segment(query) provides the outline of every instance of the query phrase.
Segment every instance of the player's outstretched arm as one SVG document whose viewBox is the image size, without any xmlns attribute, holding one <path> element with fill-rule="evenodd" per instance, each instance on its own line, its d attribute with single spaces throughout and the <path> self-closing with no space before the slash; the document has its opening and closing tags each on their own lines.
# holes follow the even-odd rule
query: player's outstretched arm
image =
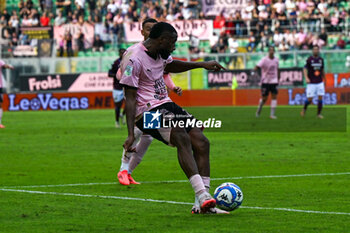
<svg viewBox="0 0 350 233">
<path fill-rule="evenodd" d="M 194 69 L 199 68 L 204 68 L 204 69 L 216 71 L 225 70 L 225 68 L 221 66 L 218 62 L 214 61 L 200 62 L 188 62 L 177 60 L 172 60 L 174 61 L 170 63 L 165 67 L 165 71 L 169 73 L 179 73 Z"/>
<path fill-rule="evenodd" d="M 165 74 L 163 75 L 164 81 L 165 83 L 168 88 L 173 91 L 178 95 L 181 96 L 182 94 L 182 88 L 175 85 L 170 75 L 171 74 Z"/>
<path fill-rule="evenodd" d="M 128 136 L 126 140 L 123 145 L 124 149 L 128 152 L 134 152 L 137 150 L 136 149 L 131 147 L 135 139 L 134 132 L 135 113 L 136 111 L 136 97 L 137 89 L 135 88 L 129 87 L 125 87 L 125 99 L 126 97 L 125 104 L 125 108 L 127 123 L 128 132 Z"/>
</svg>

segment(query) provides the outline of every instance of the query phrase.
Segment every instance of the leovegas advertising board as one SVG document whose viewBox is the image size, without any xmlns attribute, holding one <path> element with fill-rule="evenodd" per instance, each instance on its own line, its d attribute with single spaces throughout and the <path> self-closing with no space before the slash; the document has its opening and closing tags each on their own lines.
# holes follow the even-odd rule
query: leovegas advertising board
<svg viewBox="0 0 350 233">
<path fill-rule="evenodd" d="M 350 87 L 350 73 L 338 73 L 333 74 L 329 73 L 330 74 L 326 74 L 326 87 L 332 87 L 339 88 L 346 87 Z"/>
<path fill-rule="evenodd" d="M 184 91 L 182 96 L 180 97 L 175 94 L 171 93 L 170 98 L 175 102 L 181 106 L 253 106 L 257 105 L 260 98 L 261 93 L 260 89 L 243 89 L 229 90 L 198 90 Z M 291 88 L 289 89 L 279 89 L 278 100 L 278 105 L 303 105 L 306 97 L 304 88 Z M 324 97 L 324 105 L 346 104 L 350 104 L 350 88 L 326 88 L 326 93 Z M 312 102 L 317 103 L 316 97 Z"/>
<path fill-rule="evenodd" d="M 84 73 L 80 74 L 66 74 L 32 75 L 24 75 L 20 76 L 20 86 L 19 88 L 21 92 L 51 92 L 55 91 L 78 92 L 91 92 L 108 91 L 112 91 L 113 87 L 113 79 L 108 77 L 106 73 Z"/>
<path fill-rule="evenodd" d="M 87 92 L 85 93 L 53 93 L 17 94 L 5 94 L 4 97 L 3 108 L 7 111 L 18 111 L 59 110 L 73 110 L 96 109 L 105 109 L 114 107 L 112 93 L 110 92 Z"/>
</svg>

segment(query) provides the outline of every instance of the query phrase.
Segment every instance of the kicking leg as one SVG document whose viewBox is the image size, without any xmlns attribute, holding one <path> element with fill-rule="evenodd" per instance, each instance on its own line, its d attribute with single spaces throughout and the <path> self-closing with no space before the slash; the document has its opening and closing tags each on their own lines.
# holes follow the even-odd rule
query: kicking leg
<svg viewBox="0 0 350 233">
<path fill-rule="evenodd" d="M 189 179 L 192 186 L 199 201 L 199 204 L 202 212 L 208 212 L 210 208 L 214 208 L 216 203 L 215 201 L 206 190 L 203 180 L 200 174 L 199 175 L 199 170 L 195 159 L 192 153 L 192 146 L 191 139 L 190 135 L 186 133 L 185 129 L 173 128 L 171 132 L 170 138 L 170 142 L 177 147 L 178 157 L 179 162 L 181 167 Z M 201 165 L 202 173 L 209 176 L 210 173 L 208 165 L 209 165 L 209 160 L 208 163 L 203 162 L 204 160 L 201 162 L 205 165 Z M 209 146 L 208 144 L 207 150 L 209 150 Z M 207 151 L 208 156 L 210 151 Z"/>
<path fill-rule="evenodd" d="M 202 179 L 207 192 L 209 193 L 210 187 L 210 161 L 209 157 L 210 149 L 210 145 L 209 141 L 205 136 L 201 130 L 197 128 L 193 128 L 189 133 L 191 140 L 192 148 L 194 157 L 196 161 L 199 173 Z M 191 210 L 192 214 L 200 213 L 200 204 L 199 200 L 197 196 L 195 196 L 195 201 L 194 205 Z M 213 207 L 208 209 L 207 213 L 214 214 L 229 214 L 229 212 L 218 209 L 218 208 Z"/>
</svg>

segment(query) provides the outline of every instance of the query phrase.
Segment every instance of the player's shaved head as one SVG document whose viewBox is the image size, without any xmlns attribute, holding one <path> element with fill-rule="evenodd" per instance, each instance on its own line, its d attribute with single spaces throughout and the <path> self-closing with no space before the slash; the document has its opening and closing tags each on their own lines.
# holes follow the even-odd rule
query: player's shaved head
<svg viewBox="0 0 350 233">
<path fill-rule="evenodd" d="M 156 39 L 160 37 L 165 34 L 172 35 L 176 36 L 177 38 L 177 32 L 176 30 L 171 24 L 163 22 L 158 22 L 160 23 L 155 24 L 152 29 L 150 33 L 149 37 L 153 39 Z"/>
<path fill-rule="evenodd" d="M 153 18 L 149 18 L 145 19 L 142 23 L 142 30 L 144 28 L 147 23 L 151 23 L 154 24 L 159 22 L 155 19 Z"/>
<path fill-rule="evenodd" d="M 149 38 L 154 42 L 151 42 L 157 45 L 157 53 L 160 54 L 163 59 L 167 59 L 170 55 L 175 49 L 175 44 L 177 40 L 177 33 L 175 29 L 171 24 L 163 22 L 158 22 L 160 23 L 155 24 L 152 29 L 150 33 Z"/>
<path fill-rule="evenodd" d="M 148 18 L 144 20 L 142 24 L 141 34 L 143 35 L 145 41 L 146 40 L 147 40 L 151 31 L 151 30 L 153 27 L 158 21 L 152 18 Z"/>
</svg>

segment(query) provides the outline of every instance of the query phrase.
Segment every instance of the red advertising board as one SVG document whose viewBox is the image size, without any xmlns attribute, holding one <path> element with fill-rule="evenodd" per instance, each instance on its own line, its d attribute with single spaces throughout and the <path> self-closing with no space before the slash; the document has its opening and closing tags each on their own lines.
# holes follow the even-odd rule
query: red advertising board
<svg viewBox="0 0 350 233">
<path fill-rule="evenodd" d="M 337 88 L 350 87 L 350 73 L 338 73 L 332 74 L 334 73 L 328 73 L 330 74 L 326 74 L 326 87 L 332 87 Z"/>
<path fill-rule="evenodd" d="M 113 100 L 111 92 L 86 92 L 84 93 L 47 93 L 25 94 L 5 94 L 4 97 L 3 109 L 6 111 L 26 111 L 49 110 L 68 110 L 91 109 L 104 109 L 113 108 Z M 182 96 L 178 96 L 172 92 L 169 97 L 180 106 L 252 106 L 257 105 L 260 97 L 260 89 L 239 89 L 237 90 L 185 90 Z M 292 89 L 279 89 L 278 105 L 303 105 L 305 98 L 305 89 L 301 88 L 296 88 Z M 326 93 L 324 97 L 324 105 L 346 104 L 350 104 L 350 88 L 326 88 Z M 317 99 L 313 100 L 316 104 Z"/>
</svg>

